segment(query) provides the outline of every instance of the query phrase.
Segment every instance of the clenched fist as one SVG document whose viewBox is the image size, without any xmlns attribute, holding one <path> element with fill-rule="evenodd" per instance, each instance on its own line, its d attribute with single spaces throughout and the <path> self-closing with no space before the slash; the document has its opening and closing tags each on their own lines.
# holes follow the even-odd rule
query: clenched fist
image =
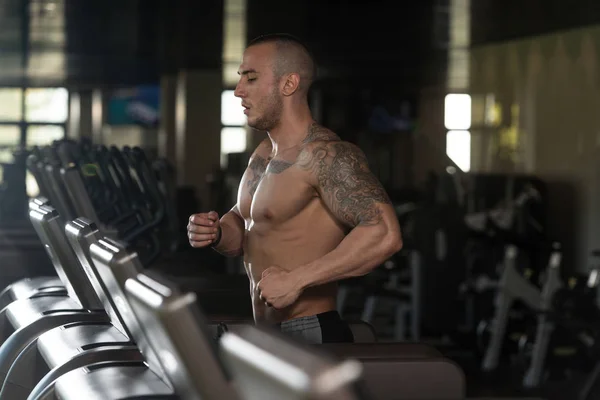
<svg viewBox="0 0 600 400">
<path fill-rule="evenodd" d="M 261 278 L 257 285 L 257 289 L 260 299 L 269 307 L 277 309 L 282 309 L 291 305 L 298 299 L 302 292 L 299 286 L 299 282 L 287 271 L 277 266 L 271 266 L 263 271 Z"/>
<path fill-rule="evenodd" d="M 192 247 L 197 248 L 201 248 L 206 247 L 220 240 L 221 230 L 220 221 L 218 213 L 212 210 L 211 212 L 194 214 L 190 216 L 187 228 L 189 242 Z"/>
</svg>

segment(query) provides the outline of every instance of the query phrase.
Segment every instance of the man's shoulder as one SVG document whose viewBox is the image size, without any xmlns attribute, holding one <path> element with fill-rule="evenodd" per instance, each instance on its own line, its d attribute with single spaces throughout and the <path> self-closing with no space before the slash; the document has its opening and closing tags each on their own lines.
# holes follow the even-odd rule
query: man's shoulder
<svg viewBox="0 0 600 400">
<path fill-rule="evenodd" d="M 319 142 L 340 141 L 340 137 L 332 130 L 315 122 L 310 125 L 307 136 L 303 141 L 303 145 L 309 145 L 313 143 Z"/>
<path fill-rule="evenodd" d="M 317 172 L 321 175 L 325 173 L 329 174 L 338 172 L 342 170 L 349 171 L 365 170 L 367 162 L 364 152 L 356 145 L 348 141 L 339 139 L 337 140 L 318 140 L 305 145 L 297 160 L 296 165 L 301 169 L 313 172 Z"/>
<path fill-rule="evenodd" d="M 316 155 L 318 154 L 322 157 L 329 156 L 334 156 L 344 154 L 352 155 L 361 157 L 365 155 L 363 152 L 356 144 L 343 140 L 338 137 L 337 139 L 317 140 L 307 143 L 303 147 L 303 152 Z"/>
</svg>

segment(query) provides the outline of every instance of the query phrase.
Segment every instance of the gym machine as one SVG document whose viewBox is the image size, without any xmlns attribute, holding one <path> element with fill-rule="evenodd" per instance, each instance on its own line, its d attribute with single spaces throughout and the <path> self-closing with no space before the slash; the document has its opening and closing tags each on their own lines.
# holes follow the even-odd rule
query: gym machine
<svg viewBox="0 0 600 400">
<path fill-rule="evenodd" d="M 36 392 L 41 390 L 60 375 L 84 366 L 105 361 L 143 361 L 143 358 L 134 341 L 121 314 L 118 310 L 111 295 L 90 258 L 89 248 L 91 244 L 100 240 L 101 236 L 95 225 L 87 220 L 76 220 L 69 223 L 63 231 L 58 226 L 53 232 L 62 234 L 54 244 L 62 247 L 62 254 L 72 250 L 77 258 L 79 267 L 85 272 L 85 276 L 93 288 L 109 318 L 108 322 L 102 324 L 76 322 L 54 328 L 42 334 L 25 348 L 11 366 L 0 397 L 5 396 L 15 399 L 25 396 L 36 387 Z M 130 320 L 128 325 L 133 326 L 136 322 Z M 52 223 L 59 223 L 56 219 Z M 80 285 L 79 281 L 73 284 Z"/>
<path fill-rule="evenodd" d="M 141 361 L 105 361 L 74 369 L 52 379 L 45 377 L 32 391 L 28 399 L 73 399 L 77 398 L 104 399 L 150 398 L 173 399 L 177 398 L 173 393 L 173 389 L 159 361 L 157 352 L 150 344 L 139 321 L 135 316 L 124 293 L 124 286 L 127 279 L 134 277 L 141 271 L 141 265 L 136 253 L 129 254 L 122 245 L 108 238 L 104 237 L 90 244 L 89 249 L 92 262 L 107 293 L 104 302 L 114 305 L 114 316 L 121 316 L 114 322 L 127 332 L 145 359 Z M 79 219 L 75 223 L 85 230 L 77 232 L 80 237 L 93 228 L 91 222 Z M 72 240 L 76 230 L 74 224 L 70 228 Z"/>
<path fill-rule="evenodd" d="M 212 398 L 202 382 L 213 380 L 218 388 L 224 386 L 223 377 L 231 368 L 222 370 L 218 360 L 219 356 L 214 356 L 211 336 L 195 296 L 190 293 L 179 293 L 167 282 L 157 277 L 143 273 L 126 282 L 126 292 L 145 330 L 152 345 L 161 349 L 161 360 L 178 393 L 197 393 L 198 398 Z M 464 378 L 461 371 L 452 363 L 442 357 L 436 350 L 422 344 L 394 343 L 363 343 L 361 344 L 337 344 L 305 345 L 313 351 L 359 361 L 369 375 L 368 386 L 375 394 L 374 398 L 390 398 L 401 393 L 403 397 L 414 399 L 437 398 L 461 398 L 464 394 Z M 255 329 L 251 324 L 240 324 L 223 333 L 218 343 L 230 335 L 242 335 Z M 268 330 L 260 333 L 266 335 L 265 342 L 271 343 L 267 351 L 278 352 L 281 334 L 272 336 Z M 253 357 L 253 362 L 260 363 L 262 371 L 269 367 L 263 363 L 267 356 Z M 234 387 L 244 391 L 245 380 L 238 381 L 233 377 Z M 236 354 L 231 357 L 249 358 L 251 354 Z M 198 349 L 193 353 L 189 352 L 189 348 Z M 239 394 L 245 399 L 244 393 Z M 201 377 L 201 373 L 208 374 Z"/>
<path fill-rule="evenodd" d="M 491 371 L 497 368 L 503 344 L 510 311 L 515 301 L 520 300 L 530 309 L 540 313 L 538 318 L 543 318 L 545 312 L 550 309 L 552 296 L 562 285 L 560 277 L 561 251 L 559 243 L 553 243 L 545 279 L 542 290 L 534 285 L 518 271 L 517 264 L 518 249 L 515 244 L 506 245 L 505 252 L 504 267 L 500 280 L 495 303 L 495 312 L 492 327 L 490 341 L 485 353 L 482 363 L 482 370 Z M 532 360 L 532 367 L 529 373 L 531 377 L 526 379 L 538 379 L 540 364 L 543 360 L 536 359 Z M 542 333 L 546 325 L 542 325 L 542 329 L 537 333 L 545 337 Z"/>
</svg>

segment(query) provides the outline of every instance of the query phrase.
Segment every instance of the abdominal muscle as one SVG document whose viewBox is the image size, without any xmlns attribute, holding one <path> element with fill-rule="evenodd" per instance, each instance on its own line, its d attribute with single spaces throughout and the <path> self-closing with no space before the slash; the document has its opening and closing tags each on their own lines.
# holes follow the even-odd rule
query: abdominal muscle
<svg viewBox="0 0 600 400">
<path fill-rule="evenodd" d="M 244 263 L 250 282 L 250 292 L 252 300 L 255 322 L 260 323 L 273 324 L 300 317 L 314 315 L 336 309 L 337 284 L 333 283 L 309 288 L 303 291 L 297 301 L 284 309 L 278 310 L 268 306 L 260 300 L 257 285 L 261 279 L 263 271 L 272 266 L 277 266 L 289 272 L 319 258 L 333 250 L 343 238 L 343 234 L 336 226 L 331 229 L 311 229 L 308 235 L 306 229 L 273 229 L 266 224 L 253 224 L 252 228 L 246 231 L 246 236 L 244 246 Z"/>
</svg>

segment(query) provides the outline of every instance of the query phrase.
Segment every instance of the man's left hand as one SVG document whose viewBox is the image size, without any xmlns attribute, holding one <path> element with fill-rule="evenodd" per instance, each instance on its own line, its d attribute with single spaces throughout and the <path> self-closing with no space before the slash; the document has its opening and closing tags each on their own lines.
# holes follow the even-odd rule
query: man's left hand
<svg viewBox="0 0 600 400">
<path fill-rule="evenodd" d="M 261 279 L 257 285 L 258 292 L 260 299 L 270 307 L 277 309 L 282 309 L 293 304 L 297 300 L 301 293 L 297 280 L 288 271 L 276 266 L 272 266 L 263 271 Z"/>
</svg>

